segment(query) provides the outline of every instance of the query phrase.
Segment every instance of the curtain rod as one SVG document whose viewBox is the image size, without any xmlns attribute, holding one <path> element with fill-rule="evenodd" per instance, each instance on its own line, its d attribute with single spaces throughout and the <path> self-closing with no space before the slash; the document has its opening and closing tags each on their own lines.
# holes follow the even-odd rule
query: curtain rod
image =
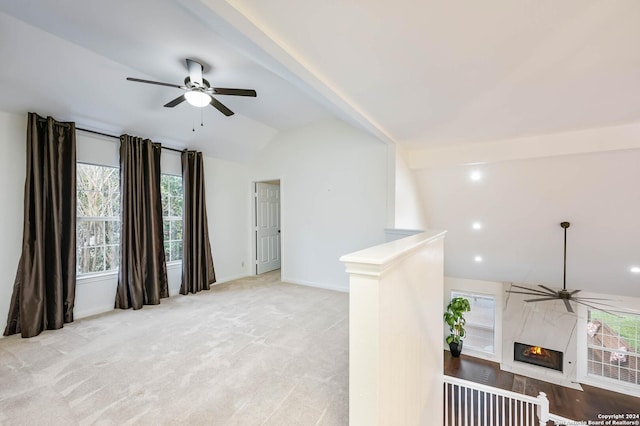
<svg viewBox="0 0 640 426">
<path fill-rule="evenodd" d="M 112 138 L 119 139 L 121 138 L 118 136 L 108 134 L 92 130 L 76 127 L 76 130 L 78 130 L 94 134 Z M 169 147 L 161 146 L 162 149 L 164 149 L 175 152 L 180 153 L 182 153 L 182 150 L 175 149 Z"/>
</svg>

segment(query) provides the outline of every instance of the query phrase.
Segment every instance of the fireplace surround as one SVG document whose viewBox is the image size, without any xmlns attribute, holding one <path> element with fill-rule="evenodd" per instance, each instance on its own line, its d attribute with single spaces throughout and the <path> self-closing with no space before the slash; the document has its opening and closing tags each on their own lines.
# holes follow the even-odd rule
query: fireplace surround
<svg viewBox="0 0 640 426">
<path fill-rule="evenodd" d="M 563 370 L 563 353 L 558 351 L 533 345 L 516 342 L 514 342 L 514 360 L 562 372 Z"/>
</svg>

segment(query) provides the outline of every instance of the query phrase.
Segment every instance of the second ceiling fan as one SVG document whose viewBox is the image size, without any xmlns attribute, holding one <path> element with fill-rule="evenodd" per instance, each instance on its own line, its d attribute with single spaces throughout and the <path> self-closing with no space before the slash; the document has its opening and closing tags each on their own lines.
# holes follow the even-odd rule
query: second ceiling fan
<svg viewBox="0 0 640 426">
<path fill-rule="evenodd" d="M 533 299 L 526 299 L 525 302 L 540 302 L 558 300 L 563 300 L 567 312 L 575 313 L 570 303 L 572 301 L 588 307 L 600 310 L 605 312 L 610 313 L 604 309 L 593 305 L 594 304 L 606 306 L 610 306 L 600 302 L 600 300 L 609 300 L 611 299 L 594 298 L 575 296 L 582 290 L 567 290 L 566 285 L 567 230 L 570 226 L 570 222 L 563 222 L 559 224 L 564 230 L 564 261 L 563 288 L 560 290 L 555 290 L 543 285 L 538 285 L 542 290 L 512 284 L 512 287 L 527 291 L 507 290 L 508 293 L 512 293 L 528 295 L 537 297 Z"/>
<path fill-rule="evenodd" d="M 251 89 L 220 88 L 212 87 L 208 81 L 203 78 L 203 66 L 199 62 L 190 59 L 186 59 L 187 66 L 189 75 L 184 80 L 184 85 L 180 85 L 135 78 L 127 77 L 127 80 L 137 82 L 171 87 L 180 89 L 185 92 L 163 106 L 170 108 L 174 107 L 185 101 L 196 107 L 203 107 L 210 105 L 217 109 L 226 116 L 230 116 L 234 114 L 229 108 L 213 97 L 213 95 L 223 95 L 253 97 L 257 96 L 256 91 Z"/>
</svg>

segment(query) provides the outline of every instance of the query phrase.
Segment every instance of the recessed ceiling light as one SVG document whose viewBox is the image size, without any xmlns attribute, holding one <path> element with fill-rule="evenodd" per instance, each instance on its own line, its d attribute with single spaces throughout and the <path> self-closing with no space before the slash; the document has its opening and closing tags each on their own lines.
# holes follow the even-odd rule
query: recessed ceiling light
<svg viewBox="0 0 640 426">
<path fill-rule="evenodd" d="M 640 267 L 636 266 L 634 266 L 630 268 L 630 272 L 637 274 L 639 274 L 640 272 Z"/>
<path fill-rule="evenodd" d="M 483 258 L 480 256 L 475 256 L 474 259 L 475 262 L 479 263 L 483 261 Z"/>
<path fill-rule="evenodd" d="M 482 176 L 482 174 L 480 171 L 474 170 L 476 171 L 472 171 L 469 176 L 472 181 L 477 181 L 481 180 Z"/>
<path fill-rule="evenodd" d="M 472 229 L 476 230 L 480 230 L 482 228 L 482 224 L 479 222 L 474 222 L 472 225 Z"/>
</svg>

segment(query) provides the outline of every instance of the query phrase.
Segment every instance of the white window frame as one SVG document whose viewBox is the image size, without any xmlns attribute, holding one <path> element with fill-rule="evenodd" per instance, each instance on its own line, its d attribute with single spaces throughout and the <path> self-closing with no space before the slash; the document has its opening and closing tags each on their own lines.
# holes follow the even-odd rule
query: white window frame
<svg viewBox="0 0 640 426">
<path fill-rule="evenodd" d="M 77 271 L 76 276 L 76 280 L 90 280 L 93 278 L 99 278 L 107 276 L 117 276 L 119 267 L 119 260 L 118 262 L 118 266 L 113 269 L 92 272 L 82 273 Z M 121 222 L 121 218 L 114 216 L 78 216 L 77 207 L 76 205 L 76 230 L 79 223 L 84 222 Z M 97 164 L 89 162 L 76 160 L 76 166 L 81 165 L 117 169 L 114 165 Z M 105 251 L 107 247 L 119 246 L 121 244 L 109 244 L 103 243 L 102 245 L 93 247 L 105 247 Z M 77 244 L 77 238 L 76 241 L 76 250 L 80 249 Z M 78 266 L 78 258 L 76 258 L 76 269 Z M 77 188 L 76 190 L 76 198 L 77 196 Z"/>
<path fill-rule="evenodd" d="M 493 353 L 482 349 L 463 345 L 463 353 L 480 358 L 494 360 L 501 357 L 501 346 L 499 343 L 499 337 L 498 333 L 499 329 L 498 325 L 498 321 L 501 321 L 501 316 L 499 315 L 501 302 L 496 294 L 484 293 L 474 291 L 452 288 L 449 293 L 449 298 L 458 297 L 464 297 L 471 300 L 476 297 L 492 299 L 494 304 L 493 327 Z M 467 327 L 469 323 L 467 318 Z"/>
<path fill-rule="evenodd" d="M 163 233 L 164 231 L 164 221 L 174 222 L 178 221 L 182 222 L 183 238 L 179 240 L 170 240 L 164 242 L 169 242 L 170 245 L 172 241 L 173 242 L 179 241 L 183 243 L 184 239 L 184 203 L 183 205 L 183 216 L 164 216 L 164 214 L 162 218 L 163 222 Z M 177 260 L 169 260 L 169 257 L 165 251 L 166 260 L 167 265 L 174 265 L 182 263 L 182 258 Z M 177 177 L 182 179 L 182 176 L 169 173 L 162 173 L 160 174 L 172 177 Z M 184 187 L 182 187 L 183 195 L 184 198 Z M 171 211 L 170 205 L 167 211 Z M 170 237 L 171 232 L 167 233 Z"/>
<path fill-rule="evenodd" d="M 83 216 L 76 216 L 76 225 L 81 222 L 106 222 L 116 222 L 120 223 L 120 217 L 104 216 L 93 217 Z M 110 274 L 118 270 L 119 262 L 118 263 L 118 267 L 109 270 L 105 269 L 100 271 L 83 273 L 79 272 L 77 273 L 78 277 L 82 277 L 99 274 Z M 117 247 L 119 252 L 120 243 L 114 244 L 108 244 L 104 241 L 103 244 L 96 246 L 89 246 L 92 247 L 100 247 L 106 250 L 109 247 Z M 106 260 L 106 256 L 103 260 L 103 267 Z"/>
<path fill-rule="evenodd" d="M 600 388 L 637 397 L 640 397 L 640 385 L 636 385 L 626 382 L 591 374 L 588 373 L 588 354 L 587 331 L 588 308 L 579 304 L 577 312 L 578 318 L 576 330 L 577 334 L 576 345 L 577 343 L 577 380 L 581 383 Z"/>
</svg>

